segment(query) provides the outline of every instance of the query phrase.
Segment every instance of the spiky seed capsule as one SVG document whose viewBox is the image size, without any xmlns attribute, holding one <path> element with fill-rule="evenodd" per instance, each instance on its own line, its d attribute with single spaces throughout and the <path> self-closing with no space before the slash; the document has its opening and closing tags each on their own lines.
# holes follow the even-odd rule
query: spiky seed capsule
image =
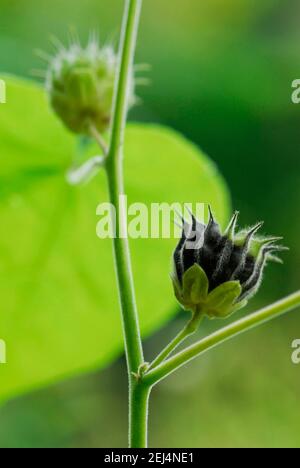
<svg viewBox="0 0 300 468">
<path fill-rule="evenodd" d="M 52 107 L 68 128 L 75 133 L 90 135 L 91 124 L 101 133 L 105 132 L 109 127 L 112 115 L 113 95 L 117 69 L 117 58 L 112 47 L 108 46 L 101 48 L 94 38 L 84 49 L 79 43 L 74 43 L 68 48 L 61 48 L 49 65 L 46 78 L 46 86 L 49 94 Z M 134 80 L 132 75 L 132 82 L 129 100 L 129 106 L 135 102 L 134 92 Z"/>
<path fill-rule="evenodd" d="M 192 215 L 192 224 L 183 221 L 183 229 L 182 236 L 174 253 L 174 264 L 173 283 L 176 297 L 183 307 L 194 312 L 200 311 L 212 318 L 226 317 L 246 305 L 249 299 L 256 293 L 260 286 L 264 269 L 268 261 L 281 261 L 274 253 L 288 249 L 276 244 L 282 238 L 260 237 L 256 234 L 262 226 L 262 222 L 250 229 L 241 231 L 236 233 L 236 227 L 238 216 L 237 211 L 233 216 L 227 228 L 223 234 L 210 209 L 210 218 L 207 225 L 201 223 Z"/>
</svg>

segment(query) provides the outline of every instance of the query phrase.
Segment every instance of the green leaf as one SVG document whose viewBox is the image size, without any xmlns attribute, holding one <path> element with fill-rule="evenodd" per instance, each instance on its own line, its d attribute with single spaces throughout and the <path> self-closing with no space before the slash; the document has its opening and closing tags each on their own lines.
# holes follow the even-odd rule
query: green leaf
<svg viewBox="0 0 300 468">
<path fill-rule="evenodd" d="M 74 158 L 77 142 L 51 113 L 43 90 L 32 83 L 7 77 L 7 104 L 0 107 L 0 215 L 1 219 L 0 248 L 0 338 L 6 341 L 8 364 L 0 367 L 0 398 L 4 399 L 86 371 L 95 370 L 107 365 L 123 352 L 123 346 L 118 301 L 110 240 L 100 240 L 96 235 L 96 208 L 99 203 L 107 201 L 106 181 L 103 172 L 88 185 L 73 187 L 66 184 L 65 175 Z M 127 129 L 125 170 L 126 186 L 129 197 L 128 203 L 143 202 L 150 206 L 150 202 L 210 202 L 219 219 L 225 223 L 228 218 L 229 199 L 226 187 L 215 166 L 193 145 L 176 133 L 163 127 L 144 125 L 130 125 Z M 171 318 L 176 309 L 169 273 L 172 252 L 178 240 L 172 239 L 138 239 L 130 241 L 139 310 L 143 335 L 149 335 Z M 89 154 L 97 154 L 99 150 L 95 147 L 89 149 Z"/>
<path fill-rule="evenodd" d="M 208 296 L 206 306 L 208 310 L 207 314 L 211 317 L 221 317 L 225 318 L 236 310 L 236 302 L 242 291 L 242 287 L 238 281 L 229 281 L 222 284 L 213 290 Z"/>
</svg>

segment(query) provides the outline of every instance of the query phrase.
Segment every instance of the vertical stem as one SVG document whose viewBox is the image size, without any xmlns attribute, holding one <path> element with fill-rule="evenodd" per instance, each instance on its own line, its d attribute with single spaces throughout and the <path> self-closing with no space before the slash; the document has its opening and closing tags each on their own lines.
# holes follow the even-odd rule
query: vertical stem
<svg viewBox="0 0 300 468">
<path fill-rule="evenodd" d="M 122 149 L 124 141 L 124 137 L 128 108 L 128 101 L 133 71 L 133 64 L 137 38 L 138 28 L 142 4 L 142 0 L 126 0 L 120 45 L 119 54 L 119 61 L 120 65 L 118 75 L 114 101 L 114 112 L 113 116 L 110 149 L 109 151 L 111 159 L 115 159 L 117 157 L 122 158 Z"/>
<path fill-rule="evenodd" d="M 110 199 L 116 210 L 116 230 L 114 240 L 114 252 L 122 317 L 122 322 L 128 371 L 129 387 L 129 442 L 137 447 L 139 443 L 146 445 L 147 409 L 148 397 L 138 384 L 133 374 L 138 372 L 139 367 L 143 362 L 143 354 L 135 295 L 128 239 L 126 226 L 126 213 L 120 197 L 124 195 L 123 166 L 123 151 L 125 130 L 128 108 L 128 99 L 132 77 L 133 64 L 142 0 L 126 0 L 119 52 L 119 68 L 116 83 L 110 145 L 106 162 L 106 169 L 109 189 Z"/>
<path fill-rule="evenodd" d="M 120 195 L 124 194 L 123 183 L 122 168 L 120 164 L 112 165 L 112 170 L 107 170 L 108 184 L 111 203 L 114 205 L 116 212 L 116 227 L 114 239 L 114 254 L 118 285 L 122 317 L 122 321 L 128 370 L 128 374 L 131 382 L 133 372 L 137 372 L 139 367 L 143 362 L 143 354 L 139 327 L 138 316 L 133 279 L 128 239 L 122 236 L 122 230 L 125 231 L 126 215 L 124 208 L 121 201 Z"/>
<path fill-rule="evenodd" d="M 130 435 L 130 448 L 147 448 L 148 430 L 148 413 L 149 399 L 151 391 L 151 387 L 144 385 L 142 381 L 138 381 L 132 386 L 131 401 L 131 407 L 132 423 Z"/>
</svg>

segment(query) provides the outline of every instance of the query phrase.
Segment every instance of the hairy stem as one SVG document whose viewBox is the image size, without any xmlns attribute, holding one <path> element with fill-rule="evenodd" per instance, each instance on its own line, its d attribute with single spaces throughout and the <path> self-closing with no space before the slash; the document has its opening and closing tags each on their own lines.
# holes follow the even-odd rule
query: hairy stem
<svg viewBox="0 0 300 468">
<path fill-rule="evenodd" d="M 145 407 L 148 400 L 140 389 L 134 376 L 143 362 L 143 354 L 135 295 L 126 223 L 126 213 L 120 197 L 124 194 L 123 167 L 123 151 L 125 130 L 128 108 L 128 99 L 131 82 L 133 64 L 142 0 L 126 0 L 119 51 L 119 69 L 116 83 L 110 145 L 106 162 L 106 169 L 110 199 L 116 210 L 116 227 L 114 241 L 114 253 L 122 317 L 122 321 L 127 362 L 129 385 L 129 440 L 130 446 L 136 445 L 140 442 L 146 445 L 146 429 L 147 423 Z M 144 402 L 140 409 L 139 402 Z"/>
<path fill-rule="evenodd" d="M 119 56 L 120 66 L 118 75 L 114 101 L 114 109 L 110 147 L 109 154 L 111 160 L 116 159 L 116 155 L 122 159 L 122 149 L 124 142 L 124 138 L 128 107 L 128 98 L 130 91 L 133 67 L 133 63 L 136 45 L 138 28 L 141 9 L 142 4 L 142 0 L 126 0 L 123 24 L 121 38 Z"/>
<path fill-rule="evenodd" d="M 169 359 L 148 373 L 143 377 L 144 384 L 151 387 L 190 361 L 207 351 L 228 340 L 281 315 L 300 306 L 300 291 L 299 291 L 271 305 L 236 322 L 218 331 L 174 356 Z"/>
<path fill-rule="evenodd" d="M 126 237 L 126 215 L 120 195 L 124 194 L 122 170 L 120 166 L 116 165 L 107 171 L 108 183 L 111 203 L 114 205 L 116 213 L 116 222 L 114 242 L 114 254 L 122 316 L 122 321 L 129 378 L 131 379 L 132 372 L 137 372 L 139 367 L 143 362 L 143 354 L 138 320 L 138 316 L 132 271 L 129 247 L 128 239 Z"/>
<path fill-rule="evenodd" d="M 130 448 L 146 448 L 148 440 L 148 411 L 149 399 L 151 391 L 151 387 L 144 385 L 142 381 L 137 381 L 132 385 L 131 394 L 131 420 L 132 422 L 131 431 Z"/>
</svg>

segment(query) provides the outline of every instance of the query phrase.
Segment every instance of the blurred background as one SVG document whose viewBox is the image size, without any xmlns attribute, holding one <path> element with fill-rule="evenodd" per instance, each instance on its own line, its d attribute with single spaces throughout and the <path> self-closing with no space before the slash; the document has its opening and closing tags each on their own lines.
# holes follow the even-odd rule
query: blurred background
<svg viewBox="0 0 300 468">
<path fill-rule="evenodd" d="M 282 267 L 269 267 L 262 290 L 251 304 L 251 311 L 299 288 L 300 233 L 299 212 L 300 190 L 300 107 L 291 103 L 291 82 L 300 77 L 300 33 L 299 26 L 300 4 L 298 0 L 183 0 L 145 0 L 136 62 L 151 64 L 152 70 L 147 73 L 152 85 L 138 89 L 143 103 L 131 113 L 131 120 L 160 122 L 177 129 L 197 144 L 216 161 L 231 190 L 234 208 L 241 211 L 241 224 L 252 224 L 261 219 L 266 220 L 265 231 L 276 235 L 285 234 L 285 242 L 291 249 Z M 300 405 L 299 401 L 300 367 L 291 363 L 291 342 L 300 336 L 300 314 L 293 313 L 216 349 L 184 369 L 155 389 L 151 400 L 150 445 L 159 447 L 300 447 Z M 102 372 L 73 379 L 12 401 L 0 408 L 0 447 L 118 447 L 126 445 L 127 385 L 123 358 Z M 116 0 L 0 0 L 0 71 L 30 77 L 32 69 L 45 66 L 34 54 L 34 49 L 53 50 L 49 39 L 52 34 L 66 42 L 70 30 L 75 29 L 84 43 L 90 30 L 97 30 L 102 41 L 111 40 L 117 45 L 118 31 L 122 15 L 123 0 Z M 146 353 L 151 356 L 165 344 L 178 330 L 184 317 L 180 313 L 174 321 L 146 342 Z M 206 322 L 200 334 L 207 333 L 217 325 Z"/>
</svg>

